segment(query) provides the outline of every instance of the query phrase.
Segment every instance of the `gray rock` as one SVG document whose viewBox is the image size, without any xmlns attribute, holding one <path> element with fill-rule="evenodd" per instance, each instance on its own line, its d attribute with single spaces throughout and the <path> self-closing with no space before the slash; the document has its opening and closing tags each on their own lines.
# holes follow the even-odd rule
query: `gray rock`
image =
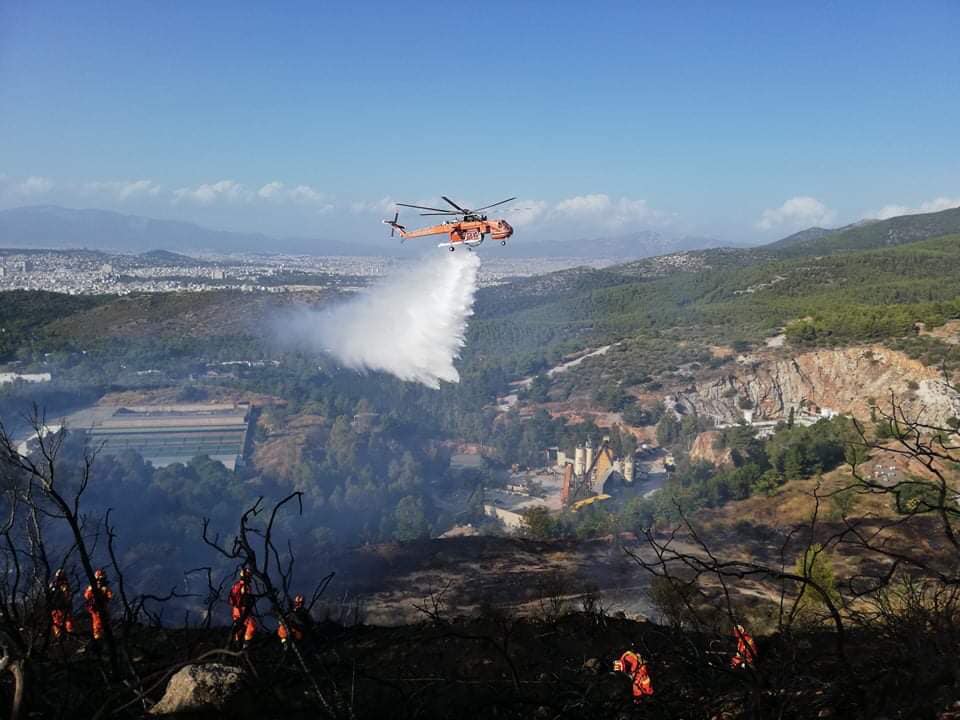
<svg viewBox="0 0 960 720">
<path fill-rule="evenodd" d="M 149 712 L 154 715 L 169 715 L 182 713 L 218 711 L 228 713 L 239 704 L 244 688 L 244 672 L 241 668 L 215 663 L 197 665 L 187 665 L 171 677 L 163 697 Z"/>
<path fill-rule="evenodd" d="M 597 658 L 591 658 L 583 662 L 582 669 L 593 674 L 599 674 L 601 670 L 601 661 Z"/>
</svg>

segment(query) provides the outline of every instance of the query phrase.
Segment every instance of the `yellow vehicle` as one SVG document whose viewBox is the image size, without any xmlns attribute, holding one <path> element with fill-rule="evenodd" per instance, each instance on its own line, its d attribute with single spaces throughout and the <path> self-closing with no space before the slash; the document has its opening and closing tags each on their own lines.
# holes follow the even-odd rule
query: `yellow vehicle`
<svg viewBox="0 0 960 720">
<path fill-rule="evenodd" d="M 609 499 L 612 496 L 605 494 L 601 494 L 593 496 L 578 501 L 572 504 L 571 509 L 574 513 L 575 512 L 583 508 L 598 502 L 602 502 Z"/>
</svg>

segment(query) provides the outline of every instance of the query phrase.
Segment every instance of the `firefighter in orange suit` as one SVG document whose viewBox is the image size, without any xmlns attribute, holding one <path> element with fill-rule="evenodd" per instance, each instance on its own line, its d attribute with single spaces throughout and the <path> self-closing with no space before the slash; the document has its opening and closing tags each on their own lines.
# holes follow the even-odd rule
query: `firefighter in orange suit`
<svg viewBox="0 0 960 720">
<path fill-rule="evenodd" d="M 105 624 L 109 622 L 108 604 L 113 595 L 108 583 L 106 573 L 102 568 L 97 568 L 94 576 L 96 587 L 102 598 L 102 610 L 97 608 L 94 586 L 88 585 L 84 593 L 85 605 L 91 619 L 92 636 L 94 641 L 98 642 L 103 638 Z"/>
<path fill-rule="evenodd" d="M 634 702 L 638 703 L 648 696 L 652 696 L 654 692 L 647 664 L 643 657 L 631 650 L 622 653 L 620 658 L 614 662 L 614 671 L 622 672 L 632 678 L 632 693 Z"/>
<path fill-rule="evenodd" d="M 63 634 L 72 635 L 74 631 L 73 608 L 73 592 L 66 574 L 63 569 L 58 569 L 55 573 L 48 589 L 51 624 L 51 631 L 54 638 L 60 638 Z"/>
<path fill-rule="evenodd" d="M 757 656 L 756 644 L 750 634 L 746 631 L 742 625 L 738 624 L 734 626 L 733 634 L 737 642 L 737 648 L 731 659 L 731 667 L 735 669 L 751 667 L 753 666 Z"/>
<path fill-rule="evenodd" d="M 289 610 L 284 616 L 277 629 L 277 634 L 281 641 L 283 648 L 287 649 L 291 638 L 298 643 L 303 641 L 309 629 L 310 623 L 309 613 L 304 606 L 305 602 L 303 594 L 297 594 L 293 600 Z"/>
<path fill-rule="evenodd" d="M 246 647 L 254 637 L 256 630 L 256 621 L 254 616 L 255 602 L 252 584 L 252 573 L 248 567 L 243 567 L 237 580 L 232 587 L 229 594 L 229 601 L 233 623 L 233 641 Z"/>
</svg>

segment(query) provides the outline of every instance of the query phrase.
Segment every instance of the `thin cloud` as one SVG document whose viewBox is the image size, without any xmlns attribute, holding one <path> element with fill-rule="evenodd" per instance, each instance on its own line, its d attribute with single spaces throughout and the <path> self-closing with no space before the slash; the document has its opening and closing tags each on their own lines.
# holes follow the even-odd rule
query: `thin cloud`
<svg viewBox="0 0 960 720">
<path fill-rule="evenodd" d="M 623 197 L 615 199 L 603 193 L 595 193 L 567 198 L 555 204 L 553 212 L 570 220 L 585 223 L 610 231 L 620 230 L 632 225 L 640 225 L 644 226 L 669 224 L 673 219 L 670 214 L 650 207 L 646 200 Z"/>
<path fill-rule="evenodd" d="M 318 207 L 321 212 L 332 210 L 334 206 L 329 195 L 303 183 L 294 187 L 289 187 L 281 181 L 276 180 L 262 186 L 256 193 L 256 199 L 276 203 L 293 203 Z"/>
<path fill-rule="evenodd" d="M 158 197 L 161 191 L 161 186 L 151 180 L 143 179 L 130 181 L 93 181 L 84 183 L 81 189 L 84 194 L 95 195 L 102 195 L 123 202 L 134 197 L 141 196 Z"/>
<path fill-rule="evenodd" d="M 765 231 L 782 227 L 799 229 L 814 226 L 827 226 L 834 222 L 836 213 L 819 200 L 809 196 L 796 196 L 785 201 L 780 207 L 764 210 L 756 224 L 757 228 Z"/>
<path fill-rule="evenodd" d="M 222 180 L 215 183 L 206 183 L 193 187 L 185 187 L 174 190 L 173 195 L 174 203 L 189 202 L 203 206 L 208 206 L 218 202 L 243 203 L 248 202 L 254 195 L 241 184 L 231 180 Z"/>
<path fill-rule="evenodd" d="M 151 179 L 111 180 L 94 179 L 75 182 L 57 182 L 40 176 L 12 177 L 0 174 L 0 200 L 6 205 L 24 204 L 37 198 L 69 205 L 79 203 L 117 209 L 136 202 L 139 209 L 145 209 L 150 202 L 158 214 L 176 207 L 186 217 L 200 221 L 218 212 L 231 212 L 231 217 L 242 218 L 261 209 L 272 208 L 278 211 L 269 215 L 276 222 L 304 222 L 300 218 L 323 214 L 338 217 L 345 226 L 356 225 L 364 216 L 391 217 L 397 209 L 396 198 L 389 195 L 374 199 L 341 199 L 312 185 L 287 183 L 279 179 L 248 185 L 233 179 L 166 187 Z M 620 232 L 632 227 L 662 226 L 673 222 L 674 216 L 651 207 L 645 199 L 596 193 L 587 193 L 554 200 L 522 198 L 492 209 L 492 216 L 505 218 L 515 226 L 536 235 L 546 233 L 552 236 L 601 234 Z M 403 197 L 404 202 L 441 208 L 447 205 L 440 197 Z M 467 207 L 489 202 L 490 198 L 477 199 L 465 196 L 455 196 L 456 201 Z M 408 221 L 419 211 L 399 208 Z"/>
<path fill-rule="evenodd" d="M 609 211 L 611 204 L 610 198 L 605 194 L 589 194 L 587 195 L 575 196 L 558 202 L 555 207 L 556 211 L 576 216 L 593 215 Z"/>
<path fill-rule="evenodd" d="M 882 220 L 897 216 L 917 214 L 937 212 L 948 209 L 960 207 L 960 198 L 937 197 L 931 200 L 922 202 L 916 207 L 894 204 L 890 204 L 883 207 L 878 210 L 868 212 L 864 217 Z"/>
<path fill-rule="evenodd" d="M 502 214 L 511 224 L 517 227 L 528 227 L 536 224 L 542 220 L 549 207 L 549 203 L 541 200 L 518 200 L 508 205 Z"/>
<path fill-rule="evenodd" d="M 41 176 L 30 176 L 26 178 L 18 179 L 4 175 L 0 175 L 0 196 L 14 200 L 26 201 L 50 193 L 56 185 L 52 179 Z"/>
<path fill-rule="evenodd" d="M 349 203 L 347 207 L 350 212 L 356 214 L 367 214 L 372 213 L 380 216 L 388 214 L 395 211 L 397 201 L 388 195 L 382 198 L 374 201 L 354 201 Z"/>
<path fill-rule="evenodd" d="M 284 184 L 279 181 L 273 181 L 262 186 L 257 192 L 258 197 L 268 200 L 279 196 L 283 192 Z"/>
<path fill-rule="evenodd" d="M 328 195 L 313 188 L 307 185 L 299 185 L 288 191 L 288 196 L 291 201 L 296 203 L 315 206 L 322 210 L 329 210 L 334 208 Z"/>
</svg>

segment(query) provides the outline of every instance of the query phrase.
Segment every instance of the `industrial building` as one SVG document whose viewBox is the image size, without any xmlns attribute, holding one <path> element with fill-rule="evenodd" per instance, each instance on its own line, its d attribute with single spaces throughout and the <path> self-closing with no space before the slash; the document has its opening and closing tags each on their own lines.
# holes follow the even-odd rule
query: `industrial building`
<svg viewBox="0 0 960 720">
<path fill-rule="evenodd" d="M 157 468 L 174 463 L 185 463 L 197 456 L 207 456 L 224 464 L 228 469 L 234 470 L 242 461 L 247 441 L 251 407 L 248 403 L 233 404 L 190 404 L 155 406 L 100 407 L 85 413 L 83 420 L 70 423 L 71 429 L 85 431 L 91 446 L 99 448 L 100 453 L 116 454 L 126 450 L 135 451 Z"/>
<path fill-rule="evenodd" d="M 632 486 L 635 478 L 634 458 L 629 455 L 622 459 L 615 457 L 607 436 L 604 438 L 596 452 L 590 439 L 575 448 L 573 462 L 570 462 L 565 453 L 560 452 L 557 459 L 563 470 L 562 503 L 565 507 L 599 495 L 608 496 L 618 488 Z"/>
</svg>

